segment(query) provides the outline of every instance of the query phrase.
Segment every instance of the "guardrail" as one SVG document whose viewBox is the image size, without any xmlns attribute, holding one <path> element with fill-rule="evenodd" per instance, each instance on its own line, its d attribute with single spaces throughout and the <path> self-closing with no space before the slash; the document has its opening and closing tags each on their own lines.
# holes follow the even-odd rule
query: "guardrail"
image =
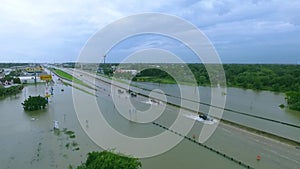
<svg viewBox="0 0 300 169">
<path fill-rule="evenodd" d="M 248 169 L 255 169 L 249 165 L 244 163 L 244 162 L 238 160 L 226 154 L 212 148 L 202 143 L 198 142 L 194 139 L 187 136 L 182 135 L 182 134 L 168 128 L 158 123 L 154 122 L 151 123 L 159 127 L 169 131 L 179 136 L 184 138 L 184 139 L 188 140 L 193 143 L 194 143 L 211 151 L 229 160 L 230 160 L 235 163 Z"/>
</svg>

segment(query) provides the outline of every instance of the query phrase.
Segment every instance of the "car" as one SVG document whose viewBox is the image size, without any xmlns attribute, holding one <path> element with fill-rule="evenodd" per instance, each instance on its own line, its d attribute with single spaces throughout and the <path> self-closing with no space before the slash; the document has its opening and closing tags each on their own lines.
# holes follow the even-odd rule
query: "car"
<svg viewBox="0 0 300 169">
<path fill-rule="evenodd" d="M 205 114 L 201 114 L 198 116 L 204 120 L 207 120 L 208 118 L 209 117 Z"/>
<path fill-rule="evenodd" d="M 133 92 L 130 92 L 131 97 L 137 97 L 137 94 Z"/>
</svg>

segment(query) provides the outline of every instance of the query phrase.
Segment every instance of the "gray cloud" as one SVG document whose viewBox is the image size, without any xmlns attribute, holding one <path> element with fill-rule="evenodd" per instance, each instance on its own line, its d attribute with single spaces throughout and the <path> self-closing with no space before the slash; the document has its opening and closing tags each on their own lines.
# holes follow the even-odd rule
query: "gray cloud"
<svg viewBox="0 0 300 169">
<path fill-rule="evenodd" d="M 82 46 L 95 32 L 111 22 L 128 15 L 144 12 L 162 12 L 172 14 L 186 19 L 203 30 L 216 46 L 219 51 L 222 60 L 230 60 L 228 54 L 222 50 L 235 50 L 239 44 L 248 43 L 252 50 L 258 52 L 260 48 L 255 45 L 255 39 L 259 39 L 269 48 L 275 45 L 284 48 L 288 45 L 293 46 L 300 43 L 296 37 L 299 37 L 299 31 L 300 17 L 299 13 L 300 5 L 299 1 L 288 0 L 284 1 L 255 0 L 248 0 L 242 1 L 230 0 L 176 1 L 166 1 L 162 0 L 154 1 L 139 1 L 135 0 L 123 1 L 119 0 L 107 1 L 96 1 L 92 0 L 82 1 L 78 0 L 70 1 L 61 1 L 57 0 L 51 1 L 43 0 L 39 1 L 27 0 L 23 1 L 19 0 L 15 1 L 4 0 L 1 4 L 0 9 L 0 18 L 1 22 L 0 29 L 0 62 L 7 61 L 12 61 L 11 57 L 17 59 L 13 61 L 34 61 L 38 60 L 51 61 L 74 61 L 78 55 Z M 157 39 L 152 42 L 149 40 L 145 42 L 144 47 L 148 46 L 151 47 L 159 44 L 165 46 L 169 49 L 176 50 L 177 44 L 172 48 L 173 42 L 162 41 L 158 42 Z M 293 48 L 290 54 L 294 63 L 295 57 L 299 51 Z M 274 54 L 264 50 L 265 60 L 271 59 L 268 55 Z M 245 60 L 240 52 L 237 52 L 235 57 Z M 176 27 L 170 25 L 170 31 L 176 31 Z M 276 55 L 278 62 L 280 62 L 281 54 Z M 143 26 L 154 26 L 146 23 Z M 277 37 L 285 37 L 283 41 Z M 132 50 L 137 46 L 132 46 Z M 126 49 L 120 49 L 121 52 Z M 127 46 L 126 50 L 130 50 Z"/>
</svg>

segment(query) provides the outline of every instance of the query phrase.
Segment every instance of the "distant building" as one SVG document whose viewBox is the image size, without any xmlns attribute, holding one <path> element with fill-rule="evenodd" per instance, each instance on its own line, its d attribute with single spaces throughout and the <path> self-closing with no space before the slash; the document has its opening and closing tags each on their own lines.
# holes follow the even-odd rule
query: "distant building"
<svg viewBox="0 0 300 169">
<path fill-rule="evenodd" d="M 21 76 L 19 77 L 22 84 L 33 83 L 35 83 L 35 76 Z M 42 81 L 38 75 L 36 78 L 36 82 L 42 82 Z"/>
<path fill-rule="evenodd" d="M 7 81 L 9 80 L 4 80 L 6 81 L 0 82 L 1 86 L 4 86 L 6 88 L 12 86 L 10 85 L 14 85 L 14 81 L 13 80 Z"/>
<path fill-rule="evenodd" d="M 3 70 L 4 75 L 9 75 L 12 70 L 13 72 L 13 69 L 6 68 L 4 69 Z"/>
<path fill-rule="evenodd" d="M 118 69 L 114 72 L 117 73 L 132 73 L 130 74 L 135 75 L 139 72 L 136 70 L 122 69 Z"/>
<path fill-rule="evenodd" d="M 26 67 L 25 70 L 27 73 L 39 73 L 43 72 L 44 69 L 40 66 L 38 67 Z"/>
<path fill-rule="evenodd" d="M 74 68 L 75 67 L 75 63 L 64 63 L 62 64 L 63 68 Z"/>
</svg>

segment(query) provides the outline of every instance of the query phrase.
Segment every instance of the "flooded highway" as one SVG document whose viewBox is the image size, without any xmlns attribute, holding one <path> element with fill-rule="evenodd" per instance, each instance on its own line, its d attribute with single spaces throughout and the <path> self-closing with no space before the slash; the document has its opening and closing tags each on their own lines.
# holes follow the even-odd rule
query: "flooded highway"
<svg viewBox="0 0 300 169">
<path fill-rule="evenodd" d="M 85 132 L 87 129 L 92 130 L 91 125 L 83 124 L 80 125 L 73 105 L 72 90 L 78 90 L 66 85 L 56 80 L 54 86 L 54 95 L 50 98 L 50 102 L 45 110 L 37 111 L 32 113 L 24 112 L 21 103 L 30 95 L 44 95 L 45 89 L 44 84 L 26 86 L 21 93 L 15 96 L 8 97 L 0 99 L 0 112 L 1 116 L 0 123 L 1 130 L 0 135 L 1 150 L 0 157 L 0 162 L 4 168 L 26 168 L 30 169 L 49 168 L 68 168 L 69 165 L 77 166 L 86 159 L 86 154 L 91 151 L 100 151 L 103 149 L 98 146 L 89 138 Z M 224 124 L 220 124 L 215 132 L 209 140 L 203 144 L 246 164 L 254 168 L 297 168 L 300 164 L 300 150 L 293 146 L 289 145 L 267 138 Z M 217 153 L 184 138 L 178 145 L 169 151 L 160 155 L 148 158 L 142 159 L 143 168 L 147 169 L 158 168 L 172 168 L 176 169 L 187 168 L 226 168 L 230 169 L 237 168 L 246 168 Z M 102 111 L 105 118 L 113 128 L 122 133 L 131 137 L 141 138 L 156 135 L 166 130 L 151 123 L 142 124 L 130 122 L 121 115 L 117 111 L 112 100 L 112 95 L 120 95 L 129 98 L 137 110 L 144 110 L 148 109 L 147 98 L 140 96 L 133 98 L 126 94 L 111 93 L 110 85 L 97 80 L 98 87 L 96 92 L 98 104 Z M 154 122 L 166 126 L 170 126 L 178 114 L 178 108 L 167 104 L 163 114 Z M 195 134 L 197 138 L 199 133 L 204 124 L 200 122 L 196 122 L 192 129 L 186 137 L 192 138 Z M 58 120 L 61 131 L 60 133 L 53 132 L 53 121 Z M 83 91 L 78 91 L 84 97 L 96 97 Z M 76 137 L 72 138 L 64 131 L 73 131 Z M 256 158 L 257 154 L 261 155 L 261 160 L 257 162 Z M 254 105 L 259 103 L 253 102 Z"/>
</svg>

